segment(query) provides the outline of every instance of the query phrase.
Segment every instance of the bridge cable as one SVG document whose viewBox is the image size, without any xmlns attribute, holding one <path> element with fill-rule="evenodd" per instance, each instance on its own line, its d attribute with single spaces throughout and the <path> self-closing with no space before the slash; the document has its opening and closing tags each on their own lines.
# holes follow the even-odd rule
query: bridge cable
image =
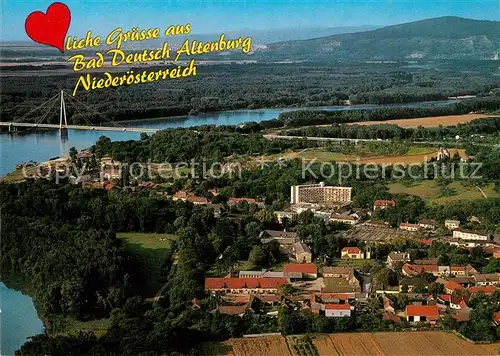
<svg viewBox="0 0 500 356">
<path fill-rule="evenodd" d="M 52 100 L 56 98 L 61 94 L 59 93 L 57 94 L 43 103 L 27 113 L 26 115 L 21 118 L 17 121 L 15 122 L 21 122 L 29 116 L 30 114 L 39 109 L 45 105 Z"/>
<path fill-rule="evenodd" d="M 37 121 L 36 124 L 41 124 L 48 116 L 50 112 L 54 107 L 54 105 L 59 101 L 55 98 L 52 102 L 50 106 L 46 112 L 41 116 L 40 120 Z"/>
<path fill-rule="evenodd" d="M 82 105 L 89 110 L 90 110 L 98 114 L 99 115 L 106 121 L 117 127 L 123 127 L 123 126 L 109 119 L 104 115 L 96 110 L 85 104 L 81 102 L 72 96 L 69 96 L 69 98 L 73 99 L 73 100 Z"/>
<path fill-rule="evenodd" d="M 81 111 L 73 102 L 71 105 L 75 110 L 76 110 L 78 114 L 80 114 L 83 119 L 87 125 L 92 127 L 95 126 L 90 120 L 90 119 L 86 113 Z"/>
</svg>

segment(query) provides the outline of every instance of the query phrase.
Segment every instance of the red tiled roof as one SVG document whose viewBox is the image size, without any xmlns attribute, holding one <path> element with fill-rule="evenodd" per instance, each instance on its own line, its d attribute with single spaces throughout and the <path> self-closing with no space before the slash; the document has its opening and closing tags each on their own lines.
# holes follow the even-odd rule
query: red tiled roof
<svg viewBox="0 0 500 356">
<path fill-rule="evenodd" d="M 401 322 L 401 318 L 395 314 L 393 313 L 384 313 L 383 318 L 385 320 L 390 320 L 396 323 L 400 323 Z"/>
<path fill-rule="evenodd" d="M 444 288 L 450 290 L 454 291 L 457 290 L 463 290 L 464 288 L 464 287 L 457 283 L 453 281 L 446 281 L 448 282 L 444 283 Z"/>
<path fill-rule="evenodd" d="M 346 294 L 338 293 L 316 293 L 316 297 L 317 296 L 322 299 L 331 299 L 348 300 L 349 298 L 350 297 Z"/>
<path fill-rule="evenodd" d="M 440 295 L 439 298 L 444 301 L 447 302 L 451 302 L 451 295 L 450 295 L 442 294 L 444 295 Z"/>
<path fill-rule="evenodd" d="M 260 282 L 259 281 L 260 287 L 260 288 L 269 289 L 274 288 L 278 288 L 283 285 L 287 284 L 287 279 L 285 278 L 259 278 Z"/>
<path fill-rule="evenodd" d="M 317 267 L 313 264 L 308 263 L 310 264 L 285 264 L 283 270 L 284 273 L 297 272 L 312 274 L 316 274 L 317 272 Z"/>
<path fill-rule="evenodd" d="M 250 297 L 249 295 L 244 295 L 240 296 L 235 296 L 231 298 L 235 303 L 247 303 L 249 301 Z"/>
<path fill-rule="evenodd" d="M 186 191 L 180 191 L 176 192 L 173 196 L 173 197 L 178 198 L 187 198 L 188 195 Z"/>
<path fill-rule="evenodd" d="M 473 294 L 482 292 L 486 294 L 491 294 L 495 292 L 495 291 L 499 289 L 495 286 L 474 286 L 476 287 L 471 287 L 467 289 L 471 295 L 472 294 Z"/>
<path fill-rule="evenodd" d="M 220 289 L 224 287 L 225 283 L 225 278 L 205 278 L 205 289 Z"/>
<path fill-rule="evenodd" d="M 255 289 L 259 288 L 266 289 L 270 289 L 277 288 L 287 283 L 287 278 L 205 278 L 205 289 L 209 290 L 216 289 L 247 289 L 245 288 Z"/>
<path fill-rule="evenodd" d="M 204 197 L 199 197 L 194 195 L 187 197 L 187 201 L 190 202 L 208 203 L 208 199 Z"/>
<path fill-rule="evenodd" d="M 494 312 L 493 315 L 493 319 L 496 323 L 500 323 L 500 312 Z"/>
<path fill-rule="evenodd" d="M 407 305 L 406 308 L 406 315 L 409 316 L 425 316 L 429 318 L 438 318 L 439 316 L 439 310 L 437 306 L 435 305 Z"/>
<path fill-rule="evenodd" d="M 419 241 L 421 245 L 427 246 L 431 246 L 432 244 L 432 240 L 430 239 L 422 239 Z"/>
<path fill-rule="evenodd" d="M 281 300 L 281 296 L 280 295 L 272 294 L 263 294 L 261 295 L 255 296 L 263 302 L 278 302 Z"/>
<path fill-rule="evenodd" d="M 436 265 L 422 265 L 410 264 L 407 264 L 403 265 L 403 270 L 408 274 L 414 273 L 418 274 L 426 272 L 437 272 L 440 268 Z"/>
<path fill-rule="evenodd" d="M 358 247 L 345 247 L 342 249 L 342 253 L 354 254 L 358 254 L 362 252 L 361 251 Z"/>
<path fill-rule="evenodd" d="M 233 315 L 237 315 L 242 314 L 247 310 L 249 309 L 249 305 L 244 305 L 242 306 L 220 306 L 216 309 L 221 313 L 224 314 Z"/>
<path fill-rule="evenodd" d="M 450 269 L 451 272 L 456 272 L 461 271 L 466 272 L 467 268 L 464 266 L 451 266 Z"/>
<path fill-rule="evenodd" d="M 396 204 L 397 203 L 393 200 L 375 200 L 374 202 L 374 206 L 395 206 Z"/>
<path fill-rule="evenodd" d="M 349 304 L 325 304 L 325 310 L 351 310 L 351 308 Z"/>
<path fill-rule="evenodd" d="M 250 204 L 255 203 L 256 203 L 256 200 L 251 198 L 229 198 L 228 201 L 230 203 L 238 203 L 244 201 L 245 201 Z"/>
</svg>

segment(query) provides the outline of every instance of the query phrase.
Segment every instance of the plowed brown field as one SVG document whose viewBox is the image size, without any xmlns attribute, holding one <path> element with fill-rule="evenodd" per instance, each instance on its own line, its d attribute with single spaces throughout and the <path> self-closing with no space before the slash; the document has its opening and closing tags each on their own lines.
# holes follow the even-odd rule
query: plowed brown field
<svg viewBox="0 0 500 356">
<path fill-rule="evenodd" d="M 268 337 L 248 338 L 231 339 L 226 344 L 232 345 L 232 355 L 237 356 L 269 355 L 276 356 L 289 356 L 290 354 L 285 338 L 281 336 L 266 336 Z"/>
<path fill-rule="evenodd" d="M 499 348 L 500 350 L 500 344 L 479 345 L 468 342 L 459 338 L 453 334 L 441 332 L 389 332 L 385 333 L 352 333 L 325 335 L 320 336 L 314 339 L 313 343 L 321 355 L 344 356 L 360 356 L 383 355 L 393 356 L 410 355 L 439 356 L 496 355 Z"/>
<path fill-rule="evenodd" d="M 313 343 L 320 356 L 380 356 L 384 355 L 393 356 L 413 355 L 426 356 L 463 356 L 496 355 L 500 354 L 500 343 L 492 344 L 474 344 L 466 341 L 450 333 L 440 332 L 381 332 L 379 333 L 340 333 L 327 335 L 323 334 L 314 336 Z M 268 336 L 269 337 L 231 339 L 223 343 L 233 349 L 225 355 L 240 356 L 252 356 L 256 355 L 275 356 L 291 356 L 285 337 L 278 336 Z"/>
</svg>

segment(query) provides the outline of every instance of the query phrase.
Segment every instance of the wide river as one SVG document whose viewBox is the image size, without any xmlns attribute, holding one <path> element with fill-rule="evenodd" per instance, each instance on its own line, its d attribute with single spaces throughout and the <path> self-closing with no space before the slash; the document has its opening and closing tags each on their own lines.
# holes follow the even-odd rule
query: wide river
<svg viewBox="0 0 500 356">
<path fill-rule="evenodd" d="M 10 356 L 26 342 L 27 338 L 44 332 L 43 323 L 39 320 L 32 298 L 18 291 L 6 287 L 4 283 L 0 282 L 0 342 L 0 355 L 5 356 Z"/>
<path fill-rule="evenodd" d="M 134 140 L 139 138 L 140 133 L 124 132 L 69 130 L 67 140 L 62 141 L 57 130 L 41 132 L 43 131 L 18 134 L 0 134 L 0 177 L 14 170 L 16 165 L 31 160 L 38 162 L 47 160 L 53 157 L 67 155 L 70 148 L 74 146 L 79 150 L 91 146 L 100 136 L 104 135 L 114 140 Z M 189 127 L 203 125 L 235 125 L 252 121 L 258 122 L 275 118 L 282 112 L 296 110 L 289 108 L 281 109 L 265 109 L 229 111 L 210 114 L 202 114 L 171 118 L 160 118 L 126 122 L 121 125 L 132 127 L 151 128 L 163 129 L 178 127 Z M 328 107 L 314 108 L 332 111 L 349 110 L 358 110 L 385 107 L 420 107 L 441 106 L 458 102 L 455 100 L 385 105 L 332 106 Z"/>
</svg>

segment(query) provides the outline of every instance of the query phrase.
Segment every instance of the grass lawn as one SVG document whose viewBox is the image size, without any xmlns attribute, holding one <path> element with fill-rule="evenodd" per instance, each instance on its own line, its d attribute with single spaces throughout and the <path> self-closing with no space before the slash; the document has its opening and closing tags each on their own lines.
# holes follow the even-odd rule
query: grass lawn
<svg viewBox="0 0 500 356">
<path fill-rule="evenodd" d="M 166 275 L 162 277 L 161 268 L 165 260 L 166 254 L 170 251 L 171 241 L 176 239 L 176 235 L 166 234 L 140 233 L 118 233 L 117 237 L 121 239 L 125 242 L 125 247 L 140 268 L 140 273 L 144 282 L 144 296 L 154 296 L 164 283 Z"/>
<path fill-rule="evenodd" d="M 232 346 L 228 344 L 223 342 L 212 341 L 210 342 L 205 342 L 201 347 L 201 355 L 211 356 L 226 355 L 231 355 L 233 350 Z"/>
<path fill-rule="evenodd" d="M 1 181 L 8 182 L 12 182 L 21 181 L 25 179 L 25 177 L 22 169 L 16 169 L 16 170 L 12 172 L 7 174 L 3 177 L 0 177 L 0 183 Z M 34 175 L 37 171 L 37 167 L 29 167 L 25 169 L 26 176 L 27 175 Z"/>
<path fill-rule="evenodd" d="M 372 266 L 378 264 L 376 260 L 368 259 L 337 259 L 331 263 L 333 265 L 341 267 L 351 267 L 356 269 L 360 269 L 367 268 L 367 266 Z"/>
<path fill-rule="evenodd" d="M 190 174 L 192 170 L 190 167 L 185 167 L 181 166 L 177 168 L 176 169 L 175 164 L 174 164 L 171 170 L 167 167 L 161 168 L 163 169 L 158 169 L 157 172 L 158 173 L 163 177 L 171 177 L 177 179 L 182 178 L 188 176 L 189 172 Z"/>
<path fill-rule="evenodd" d="M 437 151 L 438 150 L 434 147 L 418 146 L 411 146 L 405 155 L 409 155 L 407 156 L 414 155 L 424 155 L 433 153 Z"/>
<path fill-rule="evenodd" d="M 387 185 L 391 193 L 396 194 L 406 194 L 420 196 L 433 203 L 440 204 L 445 204 L 461 200 L 473 200 L 484 199 L 483 195 L 476 186 L 466 186 L 459 181 L 455 181 L 449 184 L 448 187 L 454 189 L 456 193 L 454 195 L 448 196 L 440 197 L 440 188 L 435 180 L 424 180 L 426 181 L 417 182 L 410 186 L 406 186 L 401 183 L 391 183 Z M 485 193 L 488 197 L 500 197 L 500 194 L 494 191 L 493 186 L 491 184 L 482 188 Z"/>
<path fill-rule="evenodd" d="M 90 331 L 94 332 L 98 337 L 104 334 L 110 326 L 110 319 L 105 318 L 96 320 L 84 321 L 79 321 L 69 317 L 64 320 L 66 320 L 66 325 L 65 330 L 63 334 L 69 334 L 76 335 L 80 331 Z"/>
</svg>

